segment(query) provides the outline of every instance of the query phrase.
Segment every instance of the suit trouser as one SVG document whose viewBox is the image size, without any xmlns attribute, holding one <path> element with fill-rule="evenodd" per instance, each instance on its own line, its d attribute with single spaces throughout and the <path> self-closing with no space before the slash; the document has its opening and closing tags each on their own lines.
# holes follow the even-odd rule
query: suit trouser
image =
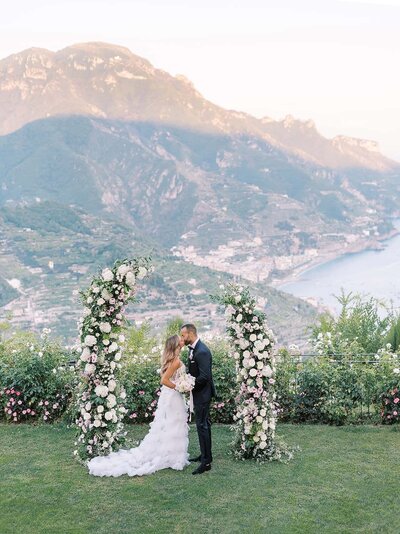
<svg viewBox="0 0 400 534">
<path fill-rule="evenodd" d="M 201 454 L 201 464 L 208 464 L 212 462 L 211 441 L 211 422 L 209 416 L 210 405 L 210 401 L 199 403 L 194 405 L 195 416 Z"/>
</svg>

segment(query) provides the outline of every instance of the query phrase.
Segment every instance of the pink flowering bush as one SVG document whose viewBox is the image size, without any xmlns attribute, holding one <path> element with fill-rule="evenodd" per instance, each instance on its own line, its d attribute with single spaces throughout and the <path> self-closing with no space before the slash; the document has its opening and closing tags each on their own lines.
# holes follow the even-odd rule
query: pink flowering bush
<svg viewBox="0 0 400 534">
<path fill-rule="evenodd" d="M 397 385 L 391 388 L 386 392 L 382 396 L 382 406 L 381 413 L 382 423 L 387 424 L 391 424 L 400 422 L 400 382 Z"/>
<path fill-rule="evenodd" d="M 40 421 L 49 422 L 53 421 L 62 415 L 71 399 L 76 380 L 73 368 L 69 366 L 70 353 L 55 342 L 51 342 L 48 338 L 48 331 L 44 331 L 40 339 L 32 334 L 28 335 L 18 334 L 0 344 L 0 400 L 1 412 L 6 419 L 13 423 Z"/>
</svg>

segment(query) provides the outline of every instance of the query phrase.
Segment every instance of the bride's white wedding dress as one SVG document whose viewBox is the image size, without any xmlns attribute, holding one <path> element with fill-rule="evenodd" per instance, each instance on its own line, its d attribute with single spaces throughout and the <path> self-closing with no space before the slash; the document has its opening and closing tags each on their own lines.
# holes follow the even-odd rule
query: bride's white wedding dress
<svg viewBox="0 0 400 534">
<path fill-rule="evenodd" d="M 154 419 L 150 426 L 149 432 L 141 442 L 138 447 L 127 450 L 121 450 L 112 453 L 107 456 L 99 456 L 92 459 L 88 462 L 89 473 L 96 476 L 111 476 L 116 477 L 126 474 L 130 476 L 140 476 L 150 474 L 162 469 L 169 468 L 181 470 L 189 464 L 188 445 L 188 427 L 187 420 L 188 416 L 187 407 L 183 397 L 180 393 L 166 386 L 162 386 Z M 186 369 L 183 364 L 172 376 L 171 381 L 175 383 L 178 375 Z"/>
</svg>

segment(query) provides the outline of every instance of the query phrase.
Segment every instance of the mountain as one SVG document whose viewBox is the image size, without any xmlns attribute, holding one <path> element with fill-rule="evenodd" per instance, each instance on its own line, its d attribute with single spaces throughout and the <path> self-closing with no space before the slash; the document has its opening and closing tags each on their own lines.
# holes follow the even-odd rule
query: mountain
<svg viewBox="0 0 400 534">
<path fill-rule="evenodd" d="M 124 48 L 103 43 L 75 44 L 56 53 L 41 49 L 30 49 L 0 60 L 0 306 L 14 314 L 14 322 L 24 326 L 54 324 L 56 331 L 71 339 L 80 305 L 72 292 L 86 283 L 98 265 L 107 265 L 119 257 L 151 251 L 157 265 L 157 275 L 143 287 L 147 297 L 139 306 L 143 317 L 151 315 L 158 325 L 175 312 L 189 310 L 206 325 L 221 324 L 207 296 L 219 283 L 240 277 L 266 299 L 273 326 L 287 340 L 304 338 L 304 328 L 315 316 L 316 310 L 268 286 L 288 275 L 327 258 L 374 245 L 394 232 L 392 218 L 398 215 L 400 165 L 384 157 L 373 142 L 340 137 L 329 140 L 320 135 L 312 121 L 258 119 L 244 113 L 223 109 L 204 99 L 184 76 L 173 77 Z"/>
<path fill-rule="evenodd" d="M 105 43 L 95 42 L 76 44 L 55 52 L 44 49 L 32 48 L 10 56 L 0 61 L 0 134 L 7 134 L 34 120 L 59 115 L 77 114 L 110 119 L 147 122 L 218 134 L 247 134 L 256 135 L 276 147 L 299 156 L 307 161 L 332 168 L 345 168 L 360 167 L 380 171 L 389 171 L 399 165 L 380 154 L 374 142 L 339 136 L 331 140 L 326 139 L 318 133 L 312 121 L 297 121 L 288 115 L 283 121 L 275 121 L 267 117 L 259 120 L 245 113 L 223 109 L 206 100 L 184 76 L 179 75 L 175 77 L 162 70 L 155 68 L 149 61 L 134 54 L 127 48 Z"/>
</svg>

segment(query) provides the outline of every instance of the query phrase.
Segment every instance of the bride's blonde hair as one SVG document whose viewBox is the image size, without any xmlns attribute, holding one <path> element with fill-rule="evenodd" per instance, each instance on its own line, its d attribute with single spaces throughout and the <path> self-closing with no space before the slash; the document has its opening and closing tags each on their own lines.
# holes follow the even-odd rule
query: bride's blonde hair
<svg viewBox="0 0 400 534">
<path fill-rule="evenodd" d="M 177 335 L 173 335 L 167 339 L 165 345 L 161 360 L 161 376 L 165 373 L 170 364 L 174 361 L 177 356 L 177 350 L 179 346 L 180 342 L 180 337 Z"/>
</svg>

